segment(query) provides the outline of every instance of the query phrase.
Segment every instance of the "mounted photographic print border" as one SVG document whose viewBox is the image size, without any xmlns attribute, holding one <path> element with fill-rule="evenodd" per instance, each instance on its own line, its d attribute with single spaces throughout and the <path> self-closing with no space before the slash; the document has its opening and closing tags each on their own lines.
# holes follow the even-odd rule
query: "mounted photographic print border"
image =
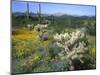
<svg viewBox="0 0 100 75">
<path fill-rule="evenodd" d="M 12 6 L 11 4 L 11 24 L 12 22 L 11 29 L 11 62 L 12 60 L 11 65 L 12 74 L 19 74 L 38 73 L 58 72 L 70 71 L 74 71 L 87 70 L 96 69 L 96 6 L 88 5 L 66 4 L 68 3 L 49 3 L 45 2 L 25 1 L 13 1 L 11 2 Z M 75 9 L 75 8 L 79 8 L 80 9 Z M 17 2 L 20 4 L 16 4 Z M 14 4 L 13 4 L 14 2 L 16 3 Z M 66 8 L 67 6 L 67 10 Z"/>
</svg>

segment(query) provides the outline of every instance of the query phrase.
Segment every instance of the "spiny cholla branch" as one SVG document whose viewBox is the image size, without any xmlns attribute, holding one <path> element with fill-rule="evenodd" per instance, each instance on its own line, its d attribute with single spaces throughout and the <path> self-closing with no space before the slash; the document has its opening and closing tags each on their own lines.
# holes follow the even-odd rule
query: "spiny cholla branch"
<svg viewBox="0 0 100 75">
<path fill-rule="evenodd" d="M 62 50 L 58 55 L 60 56 L 61 60 L 67 60 L 70 65 L 71 65 L 71 69 L 69 70 L 74 70 L 74 66 L 72 69 L 72 61 L 76 59 L 80 60 L 83 64 L 82 58 L 84 57 L 84 53 L 86 49 L 87 50 L 86 46 L 85 48 L 86 45 L 84 40 L 80 40 L 84 38 L 85 38 L 85 32 L 81 31 L 84 29 L 79 29 L 81 30 L 77 30 L 74 32 L 70 33 L 56 34 L 54 37 L 55 41 L 56 39 L 56 43 L 60 48 L 61 46 Z"/>
</svg>

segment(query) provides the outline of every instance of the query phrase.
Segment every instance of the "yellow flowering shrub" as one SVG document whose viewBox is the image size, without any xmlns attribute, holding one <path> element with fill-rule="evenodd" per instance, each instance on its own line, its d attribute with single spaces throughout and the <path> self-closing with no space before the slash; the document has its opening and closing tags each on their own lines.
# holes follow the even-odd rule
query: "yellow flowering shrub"
<svg viewBox="0 0 100 75">
<path fill-rule="evenodd" d="M 26 60 L 25 61 L 20 63 L 21 64 L 16 64 L 15 67 L 16 72 L 28 72 L 32 71 L 34 66 L 38 64 L 36 63 L 40 60 L 40 56 L 38 54 L 34 54 L 34 56 Z"/>
<path fill-rule="evenodd" d="M 46 41 L 44 41 L 40 42 L 40 46 L 42 47 L 46 47 L 52 42 L 48 40 Z"/>
<path fill-rule="evenodd" d="M 31 31 L 26 30 L 24 29 L 25 30 L 19 29 L 17 29 L 16 32 L 18 34 L 12 35 L 12 39 L 18 39 L 23 41 L 32 40 L 36 40 L 38 35 L 39 35 L 39 32 Z"/>
<path fill-rule="evenodd" d="M 51 40 L 43 41 L 39 41 L 39 37 L 38 39 L 39 34 L 41 34 L 41 32 L 31 31 L 30 31 L 26 29 L 17 29 L 16 32 L 17 34 L 12 35 L 12 42 L 16 43 L 15 44 L 15 45 L 11 47 L 16 50 L 15 51 L 14 53 L 13 51 L 13 57 L 16 58 L 24 58 L 30 55 L 35 51 L 37 47 L 43 47 L 44 48 L 48 46 L 51 42 Z"/>
<path fill-rule="evenodd" d="M 13 53 L 14 57 L 21 58 L 26 57 L 28 55 L 33 54 L 31 53 L 35 50 L 35 46 L 34 45 L 38 43 L 38 38 L 37 37 L 39 34 L 39 32 L 30 31 L 25 29 L 17 29 L 16 32 L 16 34 L 12 35 L 12 42 L 16 43 L 15 44 L 12 48 L 16 49 L 15 50 L 14 55 Z"/>
<path fill-rule="evenodd" d="M 33 44 L 31 42 L 19 41 L 21 42 L 17 42 L 15 46 L 13 47 L 15 50 L 16 51 L 12 54 L 15 54 L 16 58 L 23 58 L 29 55 L 33 52 L 34 52 L 34 46 L 33 46 L 29 44 Z"/>
<path fill-rule="evenodd" d="M 31 61 L 32 62 L 34 62 L 40 60 L 40 56 L 37 54 L 36 53 Z"/>
<path fill-rule="evenodd" d="M 96 48 L 94 47 L 93 49 L 92 47 L 89 53 L 93 56 L 96 54 Z"/>
</svg>

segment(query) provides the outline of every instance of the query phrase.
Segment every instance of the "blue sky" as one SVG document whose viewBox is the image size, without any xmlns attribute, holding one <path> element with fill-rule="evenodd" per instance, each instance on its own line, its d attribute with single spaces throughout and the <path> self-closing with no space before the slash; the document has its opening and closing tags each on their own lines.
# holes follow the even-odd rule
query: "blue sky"
<svg viewBox="0 0 100 75">
<path fill-rule="evenodd" d="M 95 16 L 95 13 L 96 9 L 95 11 L 95 6 L 91 6 L 81 5 L 75 5 L 61 4 L 46 3 L 41 3 L 41 12 L 47 14 L 51 14 L 60 13 L 73 15 L 84 16 Z M 18 2 L 14 1 L 12 3 L 12 12 L 26 12 L 27 11 L 26 4 L 28 3 L 24 2 L 20 2 L 16 1 Z M 38 12 L 38 4 L 40 3 L 29 2 L 29 6 L 30 12 L 34 12 L 34 13 Z"/>
</svg>

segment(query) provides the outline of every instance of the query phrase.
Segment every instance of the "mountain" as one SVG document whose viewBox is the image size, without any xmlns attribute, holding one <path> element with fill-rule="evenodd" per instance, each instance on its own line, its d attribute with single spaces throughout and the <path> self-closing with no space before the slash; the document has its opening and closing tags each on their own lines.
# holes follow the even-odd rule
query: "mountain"
<svg viewBox="0 0 100 75">
<path fill-rule="evenodd" d="M 56 16 L 60 16 L 65 15 L 65 13 L 61 12 L 57 12 L 52 15 Z"/>
</svg>

